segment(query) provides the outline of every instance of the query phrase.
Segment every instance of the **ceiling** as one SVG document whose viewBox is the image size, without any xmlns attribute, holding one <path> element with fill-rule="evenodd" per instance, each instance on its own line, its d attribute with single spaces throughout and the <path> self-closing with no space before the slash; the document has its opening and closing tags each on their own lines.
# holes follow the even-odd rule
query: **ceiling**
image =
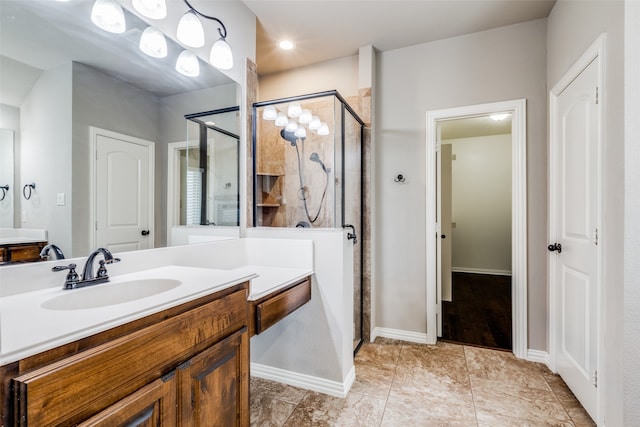
<svg viewBox="0 0 640 427">
<path fill-rule="evenodd" d="M 257 17 L 257 56 L 258 74 L 264 75 L 312 64 L 355 55 L 360 47 L 371 45 L 379 51 L 386 51 L 532 20 L 547 17 L 556 0 L 268 0 L 242 0 Z M 296 49 L 282 52 L 275 43 L 282 38 L 288 38 L 296 42 Z"/>
<path fill-rule="evenodd" d="M 512 122 L 510 114 L 507 118 L 500 121 L 492 120 L 488 114 L 483 116 L 441 121 L 441 140 L 444 141 L 452 139 L 464 138 L 468 138 L 497 135 L 510 134 L 512 130 Z"/>
</svg>

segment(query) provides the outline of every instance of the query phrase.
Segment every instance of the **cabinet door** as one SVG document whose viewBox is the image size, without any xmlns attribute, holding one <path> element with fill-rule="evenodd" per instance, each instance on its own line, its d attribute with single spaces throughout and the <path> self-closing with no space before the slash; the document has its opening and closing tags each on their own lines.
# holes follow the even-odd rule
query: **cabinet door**
<svg viewBox="0 0 640 427">
<path fill-rule="evenodd" d="M 178 368 L 177 372 L 179 400 L 179 418 L 182 426 L 212 427 L 249 426 L 249 368 L 248 335 L 247 327 L 243 329 L 205 350 Z"/>
<path fill-rule="evenodd" d="M 113 426 L 140 427 L 172 427 L 176 425 L 176 387 L 175 374 L 170 376 L 157 380 L 137 391 L 84 422 L 79 424 L 80 427 L 109 427 Z"/>
</svg>

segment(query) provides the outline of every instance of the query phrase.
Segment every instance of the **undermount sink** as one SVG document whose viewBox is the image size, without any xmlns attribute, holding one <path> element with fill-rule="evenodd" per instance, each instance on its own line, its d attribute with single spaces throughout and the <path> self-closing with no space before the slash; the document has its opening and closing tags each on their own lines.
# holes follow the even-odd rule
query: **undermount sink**
<svg viewBox="0 0 640 427">
<path fill-rule="evenodd" d="M 156 295 L 173 289 L 181 285 L 182 281 L 171 279 L 143 279 L 112 283 L 107 283 L 81 289 L 70 291 L 64 291 L 65 293 L 50 299 L 42 303 L 41 307 L 45 309 L 54 310 L 77 310 L 102 307 L 129 302 Z"/>
</svg>

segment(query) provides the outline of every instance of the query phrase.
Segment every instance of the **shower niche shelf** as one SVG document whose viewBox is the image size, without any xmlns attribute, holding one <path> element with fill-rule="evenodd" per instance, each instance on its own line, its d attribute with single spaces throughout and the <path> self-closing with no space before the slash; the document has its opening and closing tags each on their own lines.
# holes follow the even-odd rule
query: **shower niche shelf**
<svg viewBox="0 0 640 427">
<path fill-rule="evenodd" d="M 275 173 L 257 173 L 256 176 L 257 183 L 256 204 L 258 220 L 261 225 L 271 225 L 275 219 L 275 215 L 281 206 L 282 183 L 283 175 Z"/>
</svg>

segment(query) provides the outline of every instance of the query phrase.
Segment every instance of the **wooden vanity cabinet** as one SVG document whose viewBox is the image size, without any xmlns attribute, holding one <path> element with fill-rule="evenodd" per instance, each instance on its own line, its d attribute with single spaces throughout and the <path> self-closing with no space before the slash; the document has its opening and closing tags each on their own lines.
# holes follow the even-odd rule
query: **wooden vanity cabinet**
<svg viewBox="0 0 640 427">
<path fill-rule="evenodd" d="M 249 426 L 249 355 L 247 283 L 231 288 L 132 323 L 100 334 L 102 338 L 92 337 L 51 351 L 51 357 L 37 355 L 37 360 L 24 360 L 14 365 L 9 396 L 12 400 L 6 407 L 12 408 L 14 421 L 5 425 L 26 426 L 55 426 L 70 425 L 93 426 Z"/>
<path fill-rule="evenodd" d="M 46 246 L 47 242 L 45 241 L 39 242 L 20 243 L 6 244 L 0 244 L 0 265 L 6 263 L 35 262 L 42 261 L 40 254 L 41 250 Z"/>
<path fill-rule="evenodd" d="M 253 336 L 261 333 L 310 301 L 311 297 L 311 280 L 309 276 L 288 286 L 265 295 L 258 299 L 250 302 L 249 313 L 249 335 Z"/>
</svg>

